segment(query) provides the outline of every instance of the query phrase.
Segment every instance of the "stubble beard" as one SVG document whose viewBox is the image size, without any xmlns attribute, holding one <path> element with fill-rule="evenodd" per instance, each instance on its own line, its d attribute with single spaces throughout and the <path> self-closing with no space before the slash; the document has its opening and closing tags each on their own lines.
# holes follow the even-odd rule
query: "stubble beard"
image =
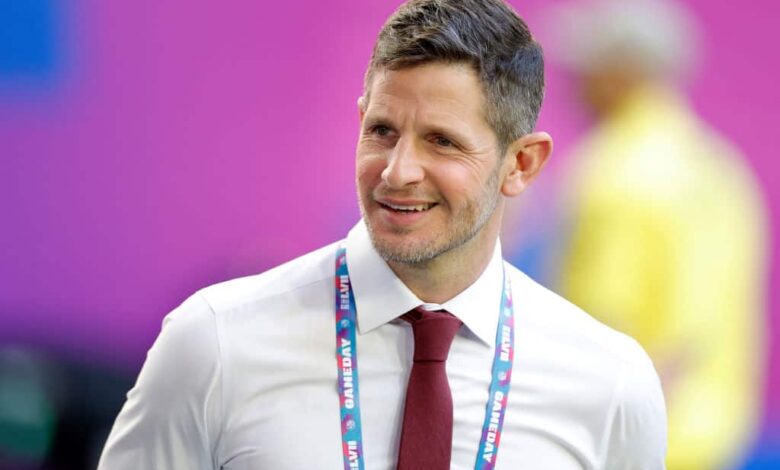
<svg viewBox="0 0 780 470">
<path fill-rule="evenodd" d="M 370 238 L 375 249 L 385 261 L 409 265 L 420 266 L 432 261 L 438 257 L 467 243 L 473 239 L 487 223 L 494 212 L 498 202 L 498 182 L 499 170 L 498 165 L 496 169 L 491 175 L 480 197 L 466 206 L 461 213 L 462 218 L 452 220 L 452 226 L 444 228 L 441 233 L 433 234 L 431 238 L 421 241 L 409 241 L 405 243 L 392 242 L 384 238 L 376 232 L 365 212 L 362 202 L 360 204 L 360 210 L 366 225 Z M 401 236 L 409 232 L 405 230 L 396 230 L 396 234 Z"/>
</svg>

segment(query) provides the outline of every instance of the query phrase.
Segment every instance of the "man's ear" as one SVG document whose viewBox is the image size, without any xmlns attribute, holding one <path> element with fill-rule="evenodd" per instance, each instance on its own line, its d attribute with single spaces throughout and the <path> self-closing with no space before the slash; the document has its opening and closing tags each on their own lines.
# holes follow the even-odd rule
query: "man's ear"
<svg viewBox="0 0 780 470">
<path fill-rule="evenodd" d="M 535 132 L 523 136 L 510 144 L 506 156 L 508 171 L 503 181 L 501 192 L 508 197 L 514 197 L 523 192 L 536 177 L 544 166 L 552 153 L 553 145 L 552 138 L 545 132 Z"/>
<path fill-rule="evenodd" d="M 365 114 L 367 102 L 366 101 L 365 96 L 360 96 L 357 101 L 357 107 L 358 107 L 360 123 L 362 124 L 363 118 Z"/>
</svg>

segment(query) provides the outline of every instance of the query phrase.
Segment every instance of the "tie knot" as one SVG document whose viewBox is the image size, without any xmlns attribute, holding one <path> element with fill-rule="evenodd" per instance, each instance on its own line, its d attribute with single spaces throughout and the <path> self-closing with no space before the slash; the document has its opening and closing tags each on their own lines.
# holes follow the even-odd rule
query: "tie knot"
<svg viewBox="0 0 780 470">
<path fill-rule="evenodd" d="M 416 308 L 403 317 L 412 325 L 414 340 L 414 362 L 442 362 L 446 361 L 453 340 L 462 323 L 461 321 L 444 310 L 434 311 L 428 311 L 421 308 Z"/>
</svg>

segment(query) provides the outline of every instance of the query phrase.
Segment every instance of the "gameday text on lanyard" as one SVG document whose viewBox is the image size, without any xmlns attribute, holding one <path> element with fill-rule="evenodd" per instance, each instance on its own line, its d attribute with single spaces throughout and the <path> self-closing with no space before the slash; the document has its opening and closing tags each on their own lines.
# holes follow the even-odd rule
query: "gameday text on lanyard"
<svg viewBox="0 0 780 470">
<path fill-rule="evenodd" d="M 358 367 L 356 343 L 356 307 L 346 261 L 346 250 L 342 245 L 337 252 L 335 280 L 336 300 L 336 327 L 337 355 L 343 459 L 345 470 L 355 469 L 364 470 L 364 456 L 363 452 L 358 379 Z M 479 470 L 494 469 L 505 414 L 510 386 L 514 349 L 514 327 L 513 308 L 509 280 L 504 269 L 504 280 L 501 307 L 497 331 L 491 383 L 489 389 L 489 395 L 475 468 Z"/>
</svg>

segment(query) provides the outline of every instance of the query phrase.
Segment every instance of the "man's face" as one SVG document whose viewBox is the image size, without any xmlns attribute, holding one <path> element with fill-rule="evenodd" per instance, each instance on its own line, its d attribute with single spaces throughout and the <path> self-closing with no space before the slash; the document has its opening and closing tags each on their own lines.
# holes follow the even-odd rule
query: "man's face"
<svg viewBox="0 0 780 470">
<path fill-rule="evenodd" d="M 498 223 L 487 223 L 500 216 L 495 210 L 499 196 L 501 159 L 495 134 L 484 118 L 484 96 L 476 73 L 468 65 L 434 63 L 398 70 L 378 70 L 371 83 L 369 103 L 361 102 L 361 133 L 357 147 L 356 170 L 357 187 L 361 211 L 375 247 L 386 261 L 404 263 L 423 263 L 453 249 L 459 249 L 495 235 Z"/>
</svg>

